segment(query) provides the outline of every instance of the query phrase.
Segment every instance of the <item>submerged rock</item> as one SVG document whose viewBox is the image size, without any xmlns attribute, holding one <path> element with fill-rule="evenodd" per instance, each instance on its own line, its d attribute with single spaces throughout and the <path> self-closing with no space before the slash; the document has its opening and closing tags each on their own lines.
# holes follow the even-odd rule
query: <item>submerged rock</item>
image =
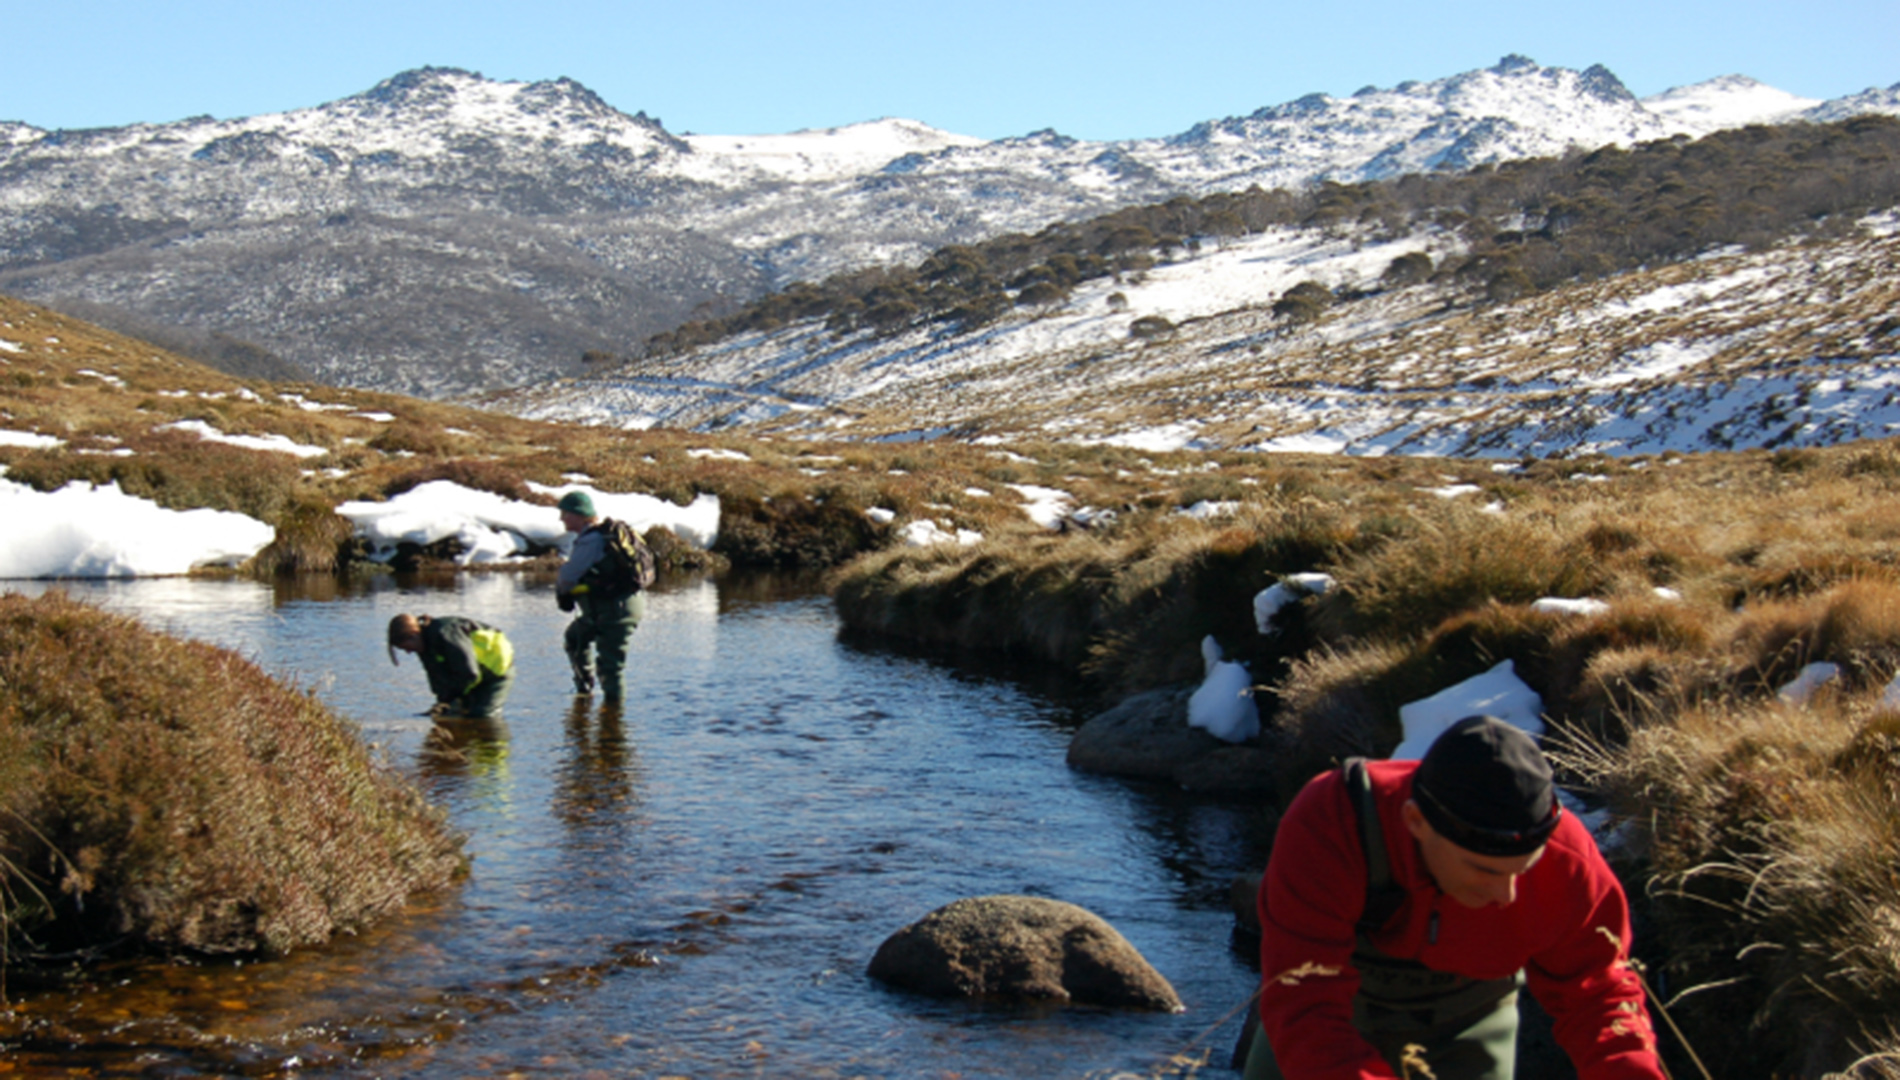
<svg viewBox="0 0 1900 1080">
<path fill-rule="evenodd" d="M 882 944 L 869 965 L 869 975 L 901 989 L 936 996 L 1034 1000 L 1174 1012 L 1183 1008 L 1171 985 L 1107 922 L 1075 904 L 1035 897 L 1000 895 L 957 900 L 897 932 Z"/>
<path fill-rule="evenodd" d="M 1073 737 L 1067 755 L 1068 764 L 1079 771 L 1172 783 L 1187 790 L 1208 793 L 1273 795 L 1276 785 L 1270 749 L 1258 744 L 1234 745 L 1188 723 L 1189 703 L 1197 687 L 1179 686 L 1137 694 L 1084 724 Z"/>
</svg>

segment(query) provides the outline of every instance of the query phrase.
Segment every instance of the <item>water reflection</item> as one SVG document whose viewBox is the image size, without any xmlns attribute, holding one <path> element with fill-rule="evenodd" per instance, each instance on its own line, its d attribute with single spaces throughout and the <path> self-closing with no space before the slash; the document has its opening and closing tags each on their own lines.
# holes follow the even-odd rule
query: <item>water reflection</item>
<svg viewBox="0 0 1900 1080">
<path fill-rule="evenodd" d="M 416 757 L 419 775 L 430 781 L 427 785 L 439 798 L 460 789 L 463 797 L 493 810 L 506 807 L 510 785 L 508 732 L 505 722 L 498 717 L 488 718 L 437 718 L 424 736 Z"/>
<path fill-rule="evenodd" d="M 994 673 L 839 639 L 831 604 L 802 581 L 673 581 L 657 590 L 633 642 L 625 712 L 572 696 L 550 587 L 538 580 L 493 573 L 432 581 L 388 576 L 307 588 L 236 581 L 67 583 L 74 595 L 237 650 L 317 691 L 431 793 L 469 838 L 470 875 L 459 887 L 360 937 L 272 962 L 240 965 L 143 964 L 73 971 L 68 982 L 21 995 L 0 1025 L 0 1045 L 21 1065 L 184 1076 L 287 1071 L 316 1076 L 558 1074 L 736 1076 L 1080 1076 L 1122 1069 L 1147 1076 L 1251 991 L 1254 976 L 1230 948 L 1224 882 L 1256 861 L 1253 808 L 1195 801 L 1068 771 L 1063 761 L 1072 715 L 1066 700 Z M 1191 1010 L 1182 1016 L 1132 1016 L 1088 1010 L 1019 1010 L 930 1001 L 888 991 L 862 974 L 882 938 L 952 899 L 992 892 L 1031 893 L 1080 903 L 1118 927 L 1174 985 Z M 400 610 L 463 614 L 504 628 L 516 646 L 516 682 L 503 719 L 434 721 L 416 715 L 418 687 L 389 669 L 382 628 Z"/>
<path fill-rule="evenodd" d="M 566 825 L 575 830 L 626 823 L 636 811 L 642 768 L 636 749 L 629 742 L 620 706 L 602 704 L 597 709 L 589 698 L 575 698 L 565 718 L 563 757 L 555 776 L 553 812 Z"/>
</svg>

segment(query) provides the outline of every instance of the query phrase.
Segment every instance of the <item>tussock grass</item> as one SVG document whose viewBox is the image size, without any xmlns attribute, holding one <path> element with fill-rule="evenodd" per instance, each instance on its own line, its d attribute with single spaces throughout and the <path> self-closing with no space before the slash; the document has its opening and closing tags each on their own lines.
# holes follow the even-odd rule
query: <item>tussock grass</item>
<svg viewBox="0 0 1900 1080">
<path fill-rule="evenodd" d="M 1676 1002 L 1671 1011 L 1718 1076 L 1816 1076 L 1846 1067 L 1862 1055 L 1900 1050 L 1889 1022 L 1900 1008 L 1900 821 L 1894 810 L 1900 787 L 1900 716 L 1869 707 L 1865 699 L 1836 698 L 1805 708 L 1760 700 L 1715 698 L 1640 716 L 1624 745 L 1579 739 L 1560 759 L 1606 794 L 1624 823 L 1626 873 L 1649 881 L 1647 906 L 1665 948 L 1663 970 Z"/>
<path fill-rule="evenodd" d="M 251 560 L 247 568 L 254 575 L 266 578 L 281 575 L 335 573 L 346 566 L 360 541 L 355 541 L 353 523 L 337 514 L 326 502 L 305 499 L 278 516 L 273 540 Z"/>
<path fill-rule="evenodd" d="M 1575 558 L 1558 529 L 1549 521 L 1490 515 L 1458 506 L 1416 517 L 1412 528 L 1341 566 L 1338 574 L 1349 602 L 1327 605 L 1329 631 L 1342 636 L 1389 636 L 1435 625 L 1458 613 L 1488 603 L 1518 604 L 1549 596 L 1592 596 L 1606 583 L 1592 560 Z"/>
<path fill-rule="evenodd" d="M 412 893 L 447 885 L 461 870 L 460 841 L 415 789 L 375 762 L 353 730 L 311 695 L 284 686 L 230 651 L 168 637 L 52 592 L 38 598 L 0 594 L 0 800 L 0 872 L 4 872 L 4 913 L 13 954 L 116 947 L 207 952 L 281 951 L 328 938 L 398 909 Z"/>
<path fill-rule="evenodd" d="M 1154 467 L 1113 527 L 1069 534 L 1031 534 L 970 549 L 893 550 L 853 563 L 836 576 L 840 610 L 848 625 L 890 635 L 1010 649 L 1088 674 L 1107 697 L 1200 676 L 1199 640 L 1210 633 L 1254 671 L 1281 796 L 1345 755 L 1389 753 L 1401 736 L 1398 708 L 1507 660 L 1541 697 L 1556 740 L 1569 747 L 1561 762 L 1572 782 L 1599 787 L 1639 839 L 1618 865 L 1642 914 L 1661 992 L 1719 1076 L 1878 1076 L 1900 1050 L 1886 1017 L 1900 1015 L 1900 812 L 1900 716 L 1875 704 L 1900 667 L 1900 469 L 1891 443 L 1776 454 L 1753 452 L 1630 462 L 1535 462 L 1502 479 L 1474 476 L 1465 462 L 1275 460 L 1256 472 L 1222 458 L 1218 484 L 1193 467 L 1173 477 Z M 1281 575 L 1309 569 L 1333 573 L 1337 588 L 1284 610 L 1277 635 L 1255 633 L 1250 599 Z M 1841 676 L 1804 707 L 1776 701 L 1777 691 L 1815 661 L 1838 664 Z M 1238 497 L 1237 513 L 1205 523 L 1173 514 L 1187 496 Z M 1602 599 L 1608 610 L 1588 615 L 1537 612 L 1531 602 L 1546 597 Z M 1432 491 L 1457 481 L 1483 491 L 1449 502 Z M 1023 481 L 1068 486 L 1059 474 L 1022 468 Z"/>
</svg>

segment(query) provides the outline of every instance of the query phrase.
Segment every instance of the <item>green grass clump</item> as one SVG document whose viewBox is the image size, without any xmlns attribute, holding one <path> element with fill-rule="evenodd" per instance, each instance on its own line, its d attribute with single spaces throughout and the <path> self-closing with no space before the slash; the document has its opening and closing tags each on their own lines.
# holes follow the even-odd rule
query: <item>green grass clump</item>
<svg viewBox="0 0 1900 1080">
<path fill-rule="evenodd" d="M 307 693 L 285 686 L 231 651 L 172 638 L 55 593 L 0 596 L 0 872 L 4 877 L 4 922 L 13 955 L 115 946 L 157 951 L 280 952 L 354 929 L 400 908 L 411 894 L 445 886 L 462 871 L 461 841 L 415 788 L 372 759 L 352 727 Z"/>
</svg>

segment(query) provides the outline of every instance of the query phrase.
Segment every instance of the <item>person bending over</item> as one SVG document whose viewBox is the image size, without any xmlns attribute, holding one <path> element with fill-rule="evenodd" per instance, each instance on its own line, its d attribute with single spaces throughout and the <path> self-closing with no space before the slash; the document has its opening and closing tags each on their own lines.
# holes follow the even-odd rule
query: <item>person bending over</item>
<svg viewBox="0 0 1900 1080">
<path fill-rule="evenodd" d="M 392 664 L 398 663 L 398 649 L 419 656 L 436 701 L 430 712 L 435 715 L 488 718 L 495 716 L 505 701 L 512 678 L 513 647 L 501 630 L 478 621 L 458 616 L 436 617 L 403 613 L 392 618 L 388 628 L 388 648 Z"/>
<path fill-rule="evenodd" d="M 1584 1080 L 1661 1080 L 1663 1073 L 1640 978 L 1628 965 L 1631 934 L 1626 896 L 1585 827 L 1556 801 L 1550 767 L 1530 735 L 1492 717 L 1467 717 L 1440 735 L 1420 762 L 1355 760 L 1312 779 L 1290 805 L 1279 827 L 1257 902 L 1262 930 L 1259 1028 L 1246 1057 L 1247 1080 L 1425 1077 L 1441 1080 L 1512 1080 L 1515 1056 L 1518 990 L 1525 985 L 1555 1020 L 1555 1036 Z"/>
</svg>

